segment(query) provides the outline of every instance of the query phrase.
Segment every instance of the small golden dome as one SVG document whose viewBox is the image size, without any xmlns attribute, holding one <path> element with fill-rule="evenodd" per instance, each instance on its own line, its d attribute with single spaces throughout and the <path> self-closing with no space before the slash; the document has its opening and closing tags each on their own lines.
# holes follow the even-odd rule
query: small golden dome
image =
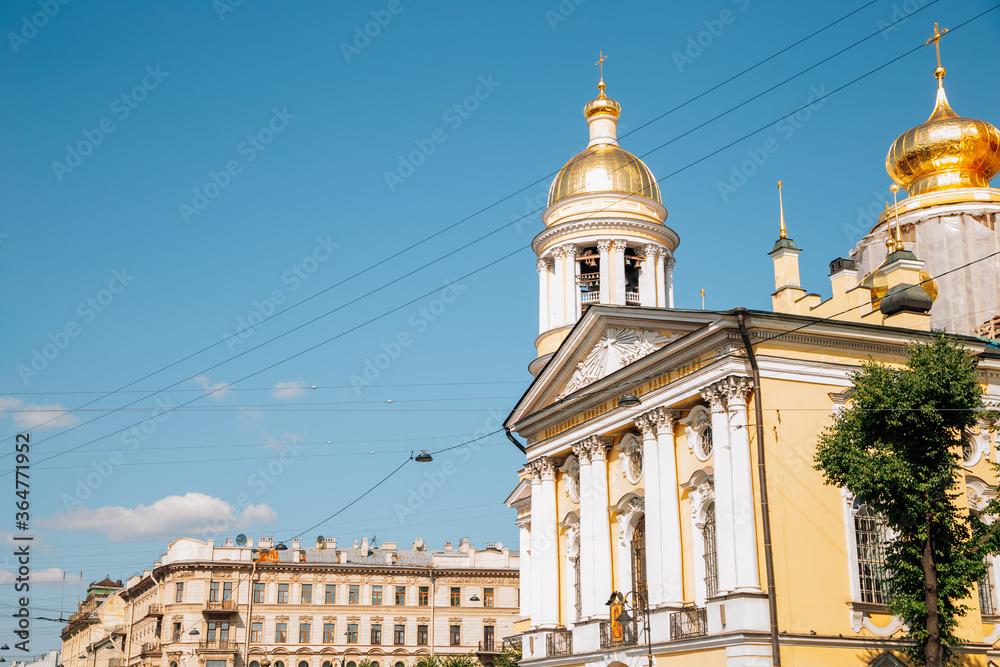
<svg viewBox="0 0 1000 667">
<path fill-rule="evenodd" d="M 602 78 L 598 85 L 599 91 L 599 96 L 585 105 L 584 112 L 585 118 L 589 119 L 597 114 L 606 113 L 618 118 L 621 112 L 621 107 L 619 103 L 613 99 L 607 97 L 604 92 L 606 86 Z"/>
<path fill-rule="evenodd" d="M 586 149 L 569 160 L 556 176 L 550 188 L 548 203 L 551 205 L 563 199 L 579 194 L 608 192 L 624 195 L 641 195 L 662 204 L 660 190 L 656 180 L 649 168 L 637 157 L 616 145 L 606 144 L 597 144 Z"/>
<path fill-rule="evenodd" d="M 891 178 L 912 196 L 937 191 L 960 188 L 987 188 L 992 178 L 1000 171 L 1000 131 L 988 122 L 958 116 L 950 107 L 943 86 L 944 68 L 939 66 L 935 73 L 939 81 L 935 109 L 927 121 L 901 134 L 891 146 L 886 159 L 886 169 Z"/>
</svg>

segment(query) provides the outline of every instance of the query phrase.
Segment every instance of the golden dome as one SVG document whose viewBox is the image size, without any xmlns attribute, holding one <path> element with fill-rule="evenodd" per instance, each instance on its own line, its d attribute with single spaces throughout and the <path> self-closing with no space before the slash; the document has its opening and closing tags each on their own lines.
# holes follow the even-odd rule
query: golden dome
<svg viewBox="0 0 1000 667">
<path fill-rule="evenodd" d="M 935 72 L 939 83 L 934 111 L 926 122 L 908 130 L 896 139 L 886 156 L 886 169 L 891 178 L 912 196 L 926 193 L 959 188 L 986 188 L 1000 169 L 1000 132 L 991 124 L 981 120 L 960 117 L 950 107 L 943 87 L 944 67 L 939 67 Z"/>
<path fill-rule="evenodd" d="M 662 204 L 660 190 L 656 180 L 649 168 L 637 157 L 616 145 L 608 144 L 597 144 L 586 149 L 569 160 L 556 176 L 550 188 L 548 203 L 551 205 L 563 199 L 579 194 L 608 192 L 623 195 L 641 195 Z"/>
<path fill-rule="evenodd" d="M 606 96 L 604 92 L 606 86 L 602 78 L 598 85 L 599 91 L 599 96 L 585 105 L 584 112 L 585 118 L 589 119 L 597 114 L 606 113 L 618 118 L 621 112 L 621 107 L 618 102 Z"/>
</svg>

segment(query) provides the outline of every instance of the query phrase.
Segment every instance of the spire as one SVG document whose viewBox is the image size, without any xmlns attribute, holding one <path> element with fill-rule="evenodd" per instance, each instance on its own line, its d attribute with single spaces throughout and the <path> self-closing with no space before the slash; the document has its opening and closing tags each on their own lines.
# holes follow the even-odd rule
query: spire
<svg viewBox="0 0 1000 667">
<path fill-rule="evenodd" d="M 606 85 L 603 78 L 603 63 L 608 57 L 600 51 L 600 58 L 594 65 L 600 67 L 600 78 L 598 86 L 599 96 L 585 105 L 584 114 L 590 128 L 590 140 L 587 147 L 604 144 L 617 146 L 616 126 L 621 112 L 621 107 L 618 102 L 606 96 L 605 91 Z"/>
<path fill-rule="evenodd" d="M 780 218 L 779 239 L 787 239 L 787 231 L 783 212 L 782 187 L 782 181 L 778 180 L 779 204 Z"/>
</svg>

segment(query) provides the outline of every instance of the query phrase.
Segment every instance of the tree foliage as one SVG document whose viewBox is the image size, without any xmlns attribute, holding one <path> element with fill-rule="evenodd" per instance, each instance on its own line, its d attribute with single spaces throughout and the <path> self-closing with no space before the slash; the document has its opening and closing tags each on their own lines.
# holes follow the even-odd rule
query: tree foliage
<svg viewBox="0 0 1000 667">
<path fill-rule="evenodd" d="M 852 378 L 851 404 L 821 436 L 814 462 L 829 484 L 847 488 L 882 517 L 894 536 L 886 555 L 889 609 L 908 626 L 908 638 L 914 642 L 907 654 L 917 664 L 935 667 L 950 663 L 953 648 L 959 641 L 955 634 L 958 620 L 969 608 L 962 602 L 972 594 L 974 584 L 986 574 L 985 555 L 998 551 L 997 535 L 979 520 L 971 518 L 962 485 L 961 452 L 963 431 L 975 425 L 983 407 L 982 390 L 976 378 L 974 358 L 962 347 L 951 343 L 941 334 L 928 344 L 910 344 L 907 365 L 900 369 L 869 361 Z M 997 508 L 988 505 L 987 512 L 995 513 Z"/>
</svg>

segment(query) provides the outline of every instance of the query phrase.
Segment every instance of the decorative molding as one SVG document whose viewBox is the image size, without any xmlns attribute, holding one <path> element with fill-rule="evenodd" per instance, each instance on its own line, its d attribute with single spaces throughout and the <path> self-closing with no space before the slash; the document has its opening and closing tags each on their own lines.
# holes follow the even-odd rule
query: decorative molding
<svg viewBox="0 0 1000 667">
<path fill-rule="evenodd" d="M 552 258 L 544 257 L 540 258 L 536 261 L 536 269 L 540 275 L 543 271 L 551 271 L 553 264 Z"/>
<path fill-rule="evenodd" d="M 612 241 L 608 239 L 602 239 L 597 241 L 597 248 L 600 253 L 610 253 L 612 245 Z"/>
<path fill-rule="evenodd" d="M 631 328 L 608 327 L 597 343 L 577 366 L 565 388 L 556 398 L 562 398 L 650 354 L 663 347 L 675 337 L 671 334 L 662 334 L 656 331 Z"/>
<path fill-rule="evenodd" d="M 712 386 L 717 386 L 719 391 L 725 396 L 727 404 L 746 405 L 747 395 L 752 387 L 752 382 L 750 378 L 741 376 L 731 375 Z"/>
<path fill-rule="evenodd" d="M 616 520 L 619 527 L 619 532 L 618 536 L 619 542 L 622 546 L 627 546 L 629 539 L 628 533 L 630 527 L 634 527 L 635 523 L 640 515 L 644 514 L 644 502 L 643 498 L 636 496 L 630 496 L 624 503 L 620 503 L 615 509 L 617 513 Z"/>
<path fill-rule="evenodd" d="M 581 487 L 579 459 L 575 456 L 568 456 L 562 468 L 564 475 L 567 493 L 571 501 L 575 503 L 580 503 L 580 491 Z"/>
<path fill-rule="evenodd" d="M 643 468 L 643 444 L 641 439 L 634 433 L 629 433 L 624 436 L 619 445 L 621 452 L 620 459 L 623 477 L 633 485 L 637 485 L 642 478 Z"/>
</svg>

